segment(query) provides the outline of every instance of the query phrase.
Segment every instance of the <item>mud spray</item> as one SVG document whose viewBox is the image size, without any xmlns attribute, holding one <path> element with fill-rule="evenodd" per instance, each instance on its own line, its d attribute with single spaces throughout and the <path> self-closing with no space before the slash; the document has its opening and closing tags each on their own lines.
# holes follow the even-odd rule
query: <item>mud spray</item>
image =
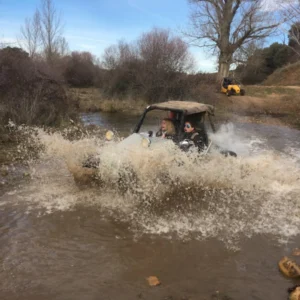
<svg viewBox="0 0 300 300">
<path fill-rule="evenodd" d="M 130 145 L 125 148 L 119 147 L 117 141 L 105 142 L 103 133 L 92 137 L 85 135 L 71 141 L 65 133 L 47 133 L 39 128 L 31 129 L 31 148 L 39 149 L 38 158 L 28 160 L 30 181 L 20 185 L 2 196 L 1 205 L 10 204 L 25 205 L 28 212 L 39 214 L 50 214 L 58 210 L 65 211 L 77 209 L 83 206 L 98 210 L 102 217 L 109 216 L 119 221 L 128 223 L 137 238 L 145 234 L 150 234 L 183 239 L 200 239 L 215 238 L 222 241 L 228 248 L 235 249 L 239 247 L 239 240 L 243 237 L 250 237 L 256 234 L 270 234 L 278 244 L 300 234 L 300 169 L 298 148 L 287 147 L 283 153 L 270 148 L 265 140 L 252 136 L 246 138 L 235 132 L 234 125 L 222 126 L 218 133 L 210 136 L 214 144 L 238 152 L 238 158 L 225 157 L 214 151 L 208 155 L 181 152 L 171 141 L 160 147 L 146 149 L 138 145 Z M 93 170 L 93 180 L 80 180 L 85 174 L 81 167 L 83 161 L 91 156 L 96 157 L 98 162 L 97 168 Z M 79 179 L 76 184 L 73 177 Z"/>
</svg>

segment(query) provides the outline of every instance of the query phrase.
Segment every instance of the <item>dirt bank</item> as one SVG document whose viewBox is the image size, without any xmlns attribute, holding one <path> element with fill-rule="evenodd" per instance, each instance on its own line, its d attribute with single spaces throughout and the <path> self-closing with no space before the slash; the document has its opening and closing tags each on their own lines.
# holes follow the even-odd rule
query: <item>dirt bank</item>
<svg viewBox="0 0 300 300">
<path fill-rule="evenodd" d="M 138 100 L 130 98 L 119 99 L 115 98 L 111 99 L 107 99 L 103 94 L 100 89 L 94 88 L 71 88 L 69 91 L 70 98 L 76 100 L 78 104 L 79 111 L 84 112 L 96 112 L 100 111 L 107 112 L 123 112 L 121 111 L 128 112 L 137 113 L 142 112 L 144 108 L 148 105 L 144 100 Z"/>
<path fill-rule="evenodd" d="M 216 108 L 216 114 L 221 121 L 234 121 L 247 122 L 264 123 L 272 125 L 278 125 L 291 127 L 300 129 L 300 102 L 298 96 L 300 89 L 300 87 L 276 87 L 254 86 L 247 86 L 246 89 L 247 96 L 234 96 L 228 97 L 224 95 L 219 95 L 218 99 L 215 104 Z"/>
<path fill-rule="evenodd" d="M 251 122 L 287 126 L 295 128 L 300 128 L 300 102 L 298 98 L 300 87 L 294 86 L 246 86 L 246 96 L 234 96 L 228 97 L 222 94 L 214 92 L 215 88 L 211 87 L 211 93 L 210 97 L 205 97 L 202 102 L 215 105 L 217 119 L 221 122 L 228 121 Z M 99 89 L 91 88 L 85 88 L 77 89 L 73 88 L 70 91 L 74 98 L 78 100 L 79 106 L 79 111 L 84 112 L 93 112 L 97 111 L 114 112 L 130 112 L 134 114 L 140 114 L 148 104 L 144 100 L 128 99 L 106 99 Z"/>
<path fill-rule="evenodd" d="M 286 65 L 281 68 L 276 69 L 272 74 L 268 76 L 268 78 L 262 83 L 265 85 L 287 86 L 296 85 L 300 85 L 300 63 L 298 60 L 298 62 L 291 64 Z"/>
</svg>

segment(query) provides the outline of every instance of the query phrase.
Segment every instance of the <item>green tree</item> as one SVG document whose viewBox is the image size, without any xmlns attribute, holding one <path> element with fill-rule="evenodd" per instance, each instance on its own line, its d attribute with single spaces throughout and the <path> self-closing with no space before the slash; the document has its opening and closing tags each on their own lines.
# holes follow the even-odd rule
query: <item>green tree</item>
<svg viewBox="0 0 300 300">
<path fill-rule="evenodd" d="M 272 72 L 276 69 L 281 67 L 287 63 L 289 58 L 289 49 L 287 45 L 281 44 L 280 44 L 276 42 L 271 45 L 267 48 L 264 49 L 264 57 L 266 64 L 266 65 L 270 70 Z"/>
<path fill-rule="evenodd" d="M 268 47 L 261 49 L 257 49 L 248 59 L 245 63 L 237 67 L 236 72 L 243 82 L 249 84 L 253 84 L 262 82 L 264 80 L 272 73 L 277 69 L 285 65 L 289 60 L 289 48 L 287 45 L 276 43 L 274 43 Z"/>
</svg>

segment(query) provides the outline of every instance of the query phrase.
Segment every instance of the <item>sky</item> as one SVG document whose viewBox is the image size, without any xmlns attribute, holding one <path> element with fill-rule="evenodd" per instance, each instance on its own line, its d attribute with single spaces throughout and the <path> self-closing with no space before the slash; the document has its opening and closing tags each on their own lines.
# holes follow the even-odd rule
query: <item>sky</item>
<svg viewBox="0 0 300 300">
<path fill-rule="evenodd" d="M 136 39 L 144 32 L 150 31 L 153 27 L 167 28 L 180 35 L 181 30 L 187 27 L 189 18 L 189 6 L 187 0 L 80 0 L 53 0 L 56 7 L 61 13 L 64 26 L 64 35 L 69 44 L 70 50 L 85 51 L 89 51 L 100 58 L 104 49 L 109 46 L 116 43 L 120 40 L 133 41 Z M 17 46 L 16 40 L 20 33 L 20 28 L 24 23 L 25 18 L 32 17 L 36 8 L 40 5 L 40 0 L 0 0 L 0 41 Z M 196 61 L 197 71 L 208 72 L 215 71 L 216 65 L 216 59 L 209 54 L 205 53 L 203 49 L 196 47 L 191 47 L 190 49 Z M 266 0 L 264 1 L 271 2 L 276 0 Z"/>
</svg>

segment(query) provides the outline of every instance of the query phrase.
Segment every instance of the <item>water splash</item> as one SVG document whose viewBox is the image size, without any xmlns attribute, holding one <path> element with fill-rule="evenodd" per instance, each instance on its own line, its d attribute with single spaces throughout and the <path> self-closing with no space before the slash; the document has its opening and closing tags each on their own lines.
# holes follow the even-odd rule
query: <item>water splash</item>
<svg viewBox="0 0 300 300">
<path fill-rule="evenodd" d="M 241 237 L 250 237 L 254 234 L 270 234 L 280 242 L 300 233 L 300 166 L 292 155 L 280 153 L 269 149 L 262 138 L 254 137 L 245 139 L 241 134 L 237 134 L 231 124 L 210 137 L 215 144 L 220 144 L 235 151 L 239 154 L 238 158 L 225 158 L 215 151 L 210 155 L 202 156 L 197 153 L 183 153 L 171 142 L 164 143 L 162 147 L 145 149 L 140 146 L 119 147 L 117 142 L 105 142 L 103 134 L 91 135 L 83 135 L 71 140 L 66 133 L 48 133 L 38 127 L 30 142 L 40 146 L 39 158 L 29 162 L 31 180 L 12 194 L 7 193 L 1 200 L 18 205 L 26 203 L 28 211 L 39 211 L 39 213 L 50 213 L 57 210 L 71 210 L 83 206 L 90 206 L 106 214 L 122 221 L 130 222 L 132 230 L 138 235 L 148 233 L 152 234 L 175 235 L 180 238 L 195 238 L 204 239 L 213 237 L 223 241 L 229 247 L 237 246 Z M 85 187 L 75 184 L 72 176 L 81 178 L 80 172 L 86 172 L 81 167 L 82 162 L 91 155 L 97 157 L 100 162 L 97 168 L 93 170 L 93 186 Z M 85 183 L 91 181 L 89 175 Z"/>
</svg>

